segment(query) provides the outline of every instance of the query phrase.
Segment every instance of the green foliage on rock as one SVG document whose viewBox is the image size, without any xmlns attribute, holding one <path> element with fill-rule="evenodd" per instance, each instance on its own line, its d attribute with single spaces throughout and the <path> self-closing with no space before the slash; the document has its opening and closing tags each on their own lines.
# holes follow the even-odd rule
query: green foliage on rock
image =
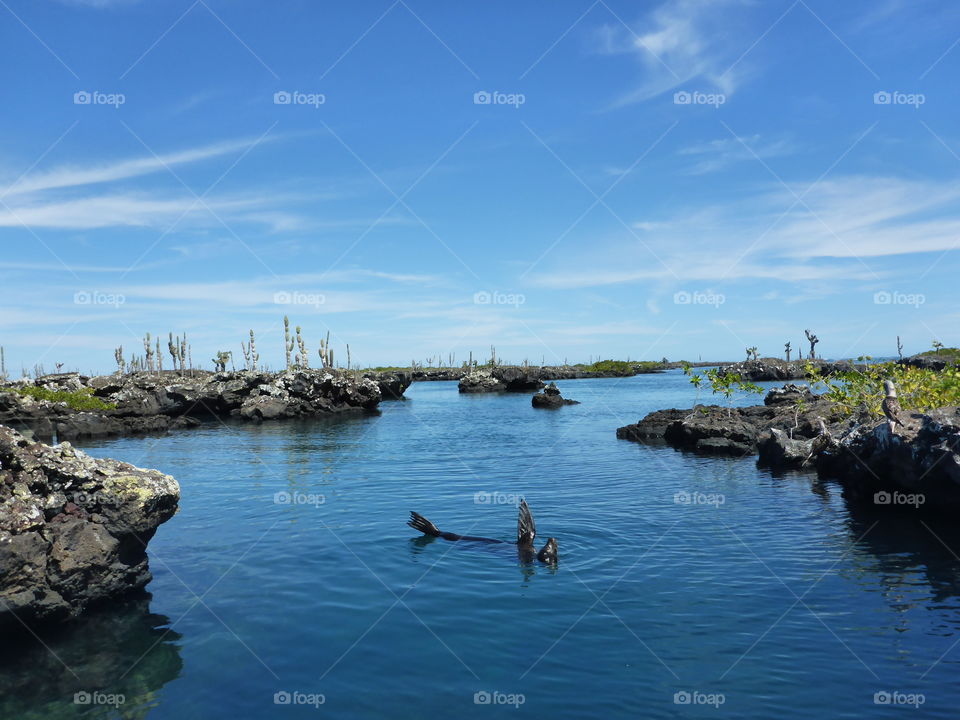
<svg viewBox="0 0 960 720">
<path fill-rule="evenodd" d="M 821 386 L 824 390 L 823 395 L 835 404 L 837 412 L 844 418 L 864 411 L 878 418 L 883 415 L 881 406 L 884 396 L 884 380 L 892 380 L 896 388 L 898 399 L 903 410 L 925 412 L 939 407 L 960 405 L 960 368 L 951 365 L 941 371 L 923 369 L 891 362 L 866 365 L 864 370 L 833 374 L 830 378 L 825 377 L 819 367 L 808 363 L 806 367 L 812 386 Z M 871 361 L 870 357 L 860 357 L 860 361 Z"/>
<path fill-rule="evenodd" d="M 573 366 L 584 371 L 594 372 L 615 373 L 625 375 L 654 372 L 663 369 L 663 365 L 659 362 L 645 361 L 640 362 L 612 360 L 606 360 L 598 361 L 591 364 L 580 364 Z"/>
<path fill-rule="evenodd" d="M 58 391 L 36 386 L 29 386 L 21 388 L 8 388 L 8 390 L 33 399 L 58 403 L 62 402 L 72 409 L 80 411 L 104 411 L 117 409 L 115 404 L 106 403 L 99 398 L 94 396 L 92 388 L 86 388 L 76 391 Z"/>
</svg>

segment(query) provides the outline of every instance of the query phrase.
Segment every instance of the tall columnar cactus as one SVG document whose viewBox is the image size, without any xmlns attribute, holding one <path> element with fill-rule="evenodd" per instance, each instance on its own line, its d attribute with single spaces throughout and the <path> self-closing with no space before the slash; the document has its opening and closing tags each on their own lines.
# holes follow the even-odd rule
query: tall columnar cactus
<svg viewBox="0 0 960 720">
<path fill-rule="evenodd" d="M 810 343 L 810 352 L 809 359 L 812 360 L 816 359 L 815 345 L 820 341 L 810 330 L 805 330 L 805 334 L 807 339 Z"/>
<path fill-rule="evenodd" d="M 903 349 L 903 345 L 899 336 L 897 336 L 897 348 L 899 359 L 901 360 L 903 359 L 903 355 L 902 351 Z"/>
<path fill-rule="evenodd" d="M 5 359 L 4 350 L 2 346 L 0 346 L 0 379 L 6 380 L 7 374 L 5 363 Z"/>
<path fill-rule="evenodd" d="M 123 356 L 123 348 L 121 344 L 119 347 L 115 349 L 114 355 L 118 368 L 117 372 L 120 375 L 124 374 L 125 368 L 125 360 Z"/>
<path fill-rule="evenodd" d="M 491 344 L 491 354 L 489 363 L 491 367 L 495 367 L 497 364 L 497 359 L 495 346 Z"/>
<path fill-rule="evenodd" d="M 328 331 L 325 339 L 321 339 L 320 348 L 318 352 L 323 368 L 328 369 L 333 367 L 333 352 L 330 346 L 330 333 Z"/>
<path fill-rule="evenodd" d="M 791 349 L 791 343 L 786 341 L 785 346 L 786 360 L 789 364 L 790 361 Z"/>
<path fill-rule="evenodd" d="M 180 346 L 179 337 L 177 337 L 175 342 L 172 332 L 168 332 L 168 352 L 170 353 L 172 360 L 172 369 L 176 372 L 178 364 L 179 344 Z M 182 365 L 181 370 L 182 372 Z"/>
<path fill-rule="evenodd" d="M 291 356 L 294 346 L 294 340 L 290 334 L 289 320 L 288 316 L 284 316 L 284 334 L 285 352 L 286 368 L 290 369 L 292 364 L 291 360 Z"/>
<path fill-rule="evenodd" d="M 297 325 L 295 329 L 296 335 L 296 341 L 298 349 L 297 362 L 299 367 L 304 369 L 309 367 L 309 359 L 306 346 L 301 334 L 301 327 Z"/>
<path fill-rule="evenodd" d="M 349 344 L 346 344 L 347 362 L 346 370 L 350 370 L 351 368 L 351 355 L 350 348 Z"/>
<path fill-rule="evenodd" d="M 158 368 L 158 372 L 163 373 L 163 356 L 160 350 L 160 339 L 158 336 L 156 339 L 156 356 Z"/>
<path fill-rule="evenodd" d="M 147 332 L 144 339 L 144 346 L 146 354 L 145 359 L 145 367 L 146 371 L 153 372 L 154 366 L 153 358 L 154 356 L 151 334 Z"/>
<path fill-rule="evenodd" d="M 185 331 L 183 337 L 180 341 L 179 348 L 179 360 L 181 372 L 181 375 L 184 375 L 184 362 L 188 355 L 188 349 L 187 336 Z"/>
</svg>

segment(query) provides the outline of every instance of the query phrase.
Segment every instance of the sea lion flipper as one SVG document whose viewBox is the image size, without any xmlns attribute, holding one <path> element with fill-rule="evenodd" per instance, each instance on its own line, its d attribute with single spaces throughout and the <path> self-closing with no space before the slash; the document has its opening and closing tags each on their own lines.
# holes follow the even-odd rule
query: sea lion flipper
<svg viewBox="0 0 960 720">
<path fill-rule="evenodd" d="M 532 545 L 536 534 L 536 529 L 534 520 L 525 500 L 521 500 L 519 508 L 517 541 L 518 545 Z"/>
<path fill-rule="evenodd" d="M 418 513 L 411 511 L 411 517 L 407 524 L 412 528 L 417 530 L 427 535 L 437 537 L 441 536 L 441 531 L 430 521 Z"/>
</svg>

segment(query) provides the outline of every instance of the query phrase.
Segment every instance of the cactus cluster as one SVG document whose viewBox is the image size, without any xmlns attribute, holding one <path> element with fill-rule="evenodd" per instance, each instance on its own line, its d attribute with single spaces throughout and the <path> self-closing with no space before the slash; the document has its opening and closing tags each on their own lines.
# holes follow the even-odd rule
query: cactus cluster
<svg viewBox="0 0 960 720">
<path fill-rule="evenodd" d="M 227 362 L 232 360 L 232 351 L 218 351 L 217 356 L 211 360 L 215 366 L 215 370 L 218 372 L 222 372 L 226 371 L 226 366 Z"/>
<path fill-rule="evenodd" d="M 334 352 L 330 345 L 330 335 L 328 331 L 325 339 L 321 339 L 320 347 L 318 351 L 321 361 L 323 369 L 329 369 L 334 367 Z"/>
<path fill-rule="evenodd" d="M 810 344 L 810 352 L 809 359 L 816 359 L 815 345 L 819 342 L 819 338 L 815 335 L 809 330 L 805 330 L 806 337 Z"/>
<path fill-rule="evenodd" d="M 244 344 L 241 340 L 241 346 L 244 357 L 246 369 L 256 372 L 258 368 L 259 356 L 256 350 L 254 329 L 250 329 L 249 334 L 249 344 Z"/>
</svg>

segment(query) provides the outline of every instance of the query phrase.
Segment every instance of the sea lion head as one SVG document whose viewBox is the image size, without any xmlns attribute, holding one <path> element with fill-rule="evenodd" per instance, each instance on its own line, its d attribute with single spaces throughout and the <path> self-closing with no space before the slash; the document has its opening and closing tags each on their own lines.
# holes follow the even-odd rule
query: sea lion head
<svg viewBox="0 0 960 720">
<path fill-rule="evenodd" d="M 557 563 L 558 546 L 557 541 L 550 536 L 544 546 L 539 552 L 537 556 L 538 560 L 548 563 Z"/>
</svg>

